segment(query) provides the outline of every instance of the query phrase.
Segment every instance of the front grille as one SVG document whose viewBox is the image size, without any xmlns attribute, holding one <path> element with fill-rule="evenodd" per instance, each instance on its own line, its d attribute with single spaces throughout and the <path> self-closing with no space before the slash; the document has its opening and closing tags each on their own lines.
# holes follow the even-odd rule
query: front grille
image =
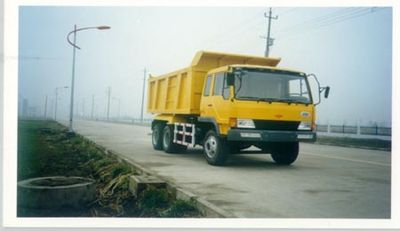
<svg viewBox="0 0 400 231">
<path fill-rule="evenodd" d="M 260 130 L 271 130 L 290 131 L 297 131 L 298 126 L 300 122 L 298 121 L 279 121 L 259 120 L 253 120 L 255 125 L 255 129 Z"/>
</svg>

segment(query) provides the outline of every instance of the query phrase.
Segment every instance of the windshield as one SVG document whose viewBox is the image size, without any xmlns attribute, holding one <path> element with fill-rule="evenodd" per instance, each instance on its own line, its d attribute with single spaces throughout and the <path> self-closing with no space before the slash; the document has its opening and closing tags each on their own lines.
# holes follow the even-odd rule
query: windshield
<svg viewBox="0 0 400 231">
<path fill-rule="evenodd" d="M 268 70 L 241 70 L 241 75 L 235 75 L 235 98 L 238 99 L 252 100 L 272 102 L 287 102 L 311 104 L 311 98 L 309 92 L 309 87 L 306 81 L 306 77 L 295 73 L 283 72 L 282 73 L 276 72 L 271 72 Z"/>
</svg>

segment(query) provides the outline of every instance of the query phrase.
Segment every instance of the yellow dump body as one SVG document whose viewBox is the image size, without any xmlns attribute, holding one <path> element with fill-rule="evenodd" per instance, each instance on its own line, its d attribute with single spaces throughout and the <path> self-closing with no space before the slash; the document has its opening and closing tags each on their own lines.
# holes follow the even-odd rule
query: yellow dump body
<svg viewBox="0 0 400 231">
<path fill-rule="evenodd" d="M 223 66 L 235 64 L 243 64 L 275 67 L 279 62 L 281 58 L 267 58 L 252 56 L 248 56 L 213 52 L 199 51 L 195 56 L 190 66 L 180 70 L 157 77 L 151 76 L 148 81 L 148 97 L 147 110 L 149 113 L 164 114 L 200 114 L 200 102 L 205 78 L 208 71 Z"/>
</svg>

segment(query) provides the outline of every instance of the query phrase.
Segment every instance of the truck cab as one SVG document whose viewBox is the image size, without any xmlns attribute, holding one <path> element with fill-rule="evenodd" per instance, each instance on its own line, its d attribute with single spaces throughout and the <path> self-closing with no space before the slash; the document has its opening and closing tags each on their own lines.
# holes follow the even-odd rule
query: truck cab
<svg viewBox="0 0 400 231">
<path fill-rule="evenodd" d="M 217 135 L 224 137 L 232 149 L 236 152 L 253 145 L 269 153 L 278 146 L 290 147 L 293 154 L 284 154 L 288 159 L 284 163 L 293 162 L 298 153 L 298 141 L 304 140 L 309 141 L 315 141 L 316 137 L 314 118 L 315 118 L 315 109 L 307 77 L 304 73 L 262 66 L 242 65 L 231 65 L 215 69 L 208 72 L 205 81 L 200 106 L 200 114 L 199 121 L 215 122 Z M 212 155 L 211 146 L 205 147 L 211 159 L 217 157 Z M 215 136 L 208 139 L 216 140 Z"/>
</svg>

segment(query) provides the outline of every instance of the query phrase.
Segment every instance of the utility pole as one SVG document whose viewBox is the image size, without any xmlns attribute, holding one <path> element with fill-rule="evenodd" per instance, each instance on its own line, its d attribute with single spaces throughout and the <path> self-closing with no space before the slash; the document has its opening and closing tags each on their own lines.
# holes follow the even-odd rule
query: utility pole
<svg viewBox="0 0 400 231">
<path fill-rule="evenodd" d="M 58 88 L 56 88 L 55 101 L 55 114 L 54 112 L 55 117 L 54 115 L 55 119 L 54 119 L 56 122 L 57 118 L 57 109 L 58 95 Z"/>
<path fill-rule="evenodd" d="M 109 85 L 108 90 L 108 96 L 107 111 L 107 121 L 109 121 L 109 117 L 110 107 L 110 100 L 111 92 L 111 88 Z"/>
<path fill-rule="evenodd" d="M 62 88 L 63 87 L 56 87 L 55 92 L 55 114 L 54 112 L 55 116 L 54 115 L 55 119 L 54 119 L 56 122 L 57 118 L 57 112 L 58 98 L 58 90 Z"/>
<path fill-rule="evenodd" d="M 21 94 L 18 94 L 18 116 L 21 117 L 22 115 L 22 99 L 21 101 L 22 97 Z"/>
<path fill-rule="evenodd" d="M 50 117 L 53 119 L 54 119 L 54 114 L 55 102 L 53 96 L 51 99 L 51 104 L 49 110 L 51 113 Z"/>
<path fill-rule="evenodd" d="M 47 107 L 48 95 L 46 95 L 45 102 L 44 118 L 46 121 L 47 119 Z"/>
<path fill-rule="evenodd" d="M 121 119 L 120 118 L 120 111 L 121 99 L 119 98 L 113 97 L 111 98 L 118 101 L 118 109 L 117 120 Z"/>
<path fill-rule="evenodd" d="M 143 122 L 143 117 L 144 101 L 145 89 L 146 73 L 147 71 L 145 67 L 144 71 L 143 82 L 142 97 L 141 112 L 140 118 L 141 122 L 142 124 Z"/>
<path fill-rule="evenodd" d="M 92 98 L 91 113 L 91 118 L 93 121 L 94 107 L 94 94 L 92 94 Z"/>
<path fill-rule="evenodd" d="M 265 57 L 269 57 L 270 50 L 270 46 L 274 45 L 273 44 L 274 39 L 270 37 L 271 27 L 271 19 L 275 19 L 274 20 L 278 19 L 278 16 L 272 17 L 272 9 L 270 6 L 269 10 L 269 14 L 267 15 L 266 11 L 264 14 L 265 19 L 266 18 L 268 18 L 267 36 L 266 38 L 264 37 L 262 38 L 266 39 L 266 46 L 265 53 Z"/>
<path fill-rule="evenodd" d="M 85 98 L 83 98 L 82 101 L 82 118 L 85 118 Z"/>
<path fill-rule="evenodd" d="M 118 99 L 118 121 L 120 117 L 120 111 L 121 99 Z"/>
</svg>

